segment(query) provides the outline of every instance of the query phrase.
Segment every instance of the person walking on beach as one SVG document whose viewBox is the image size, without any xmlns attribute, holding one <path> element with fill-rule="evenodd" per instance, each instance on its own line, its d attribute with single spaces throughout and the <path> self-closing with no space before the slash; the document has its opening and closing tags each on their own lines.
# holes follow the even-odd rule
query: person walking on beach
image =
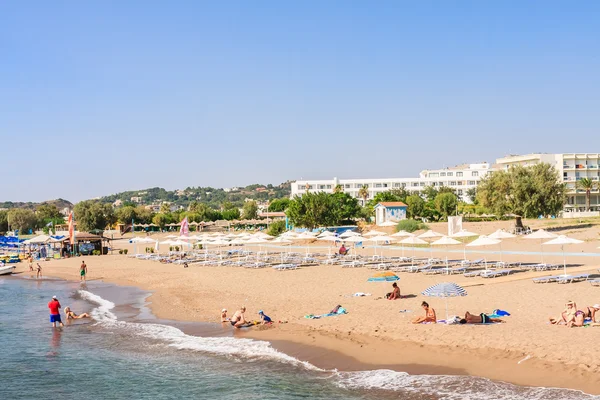
<svg viewBox="0 0 600 400">
<path fill-rule="evenodd" d="M 40 264 L 39 263 L 35 263 L 37 264 L 37 269 L 36 278 L 41 278 L 42 276 L 42 268 Z"/>
<path fill-rule="evenodd" d="M 51 321 L 53 327 L 56 327 L 56 323 L 58 322 L 62 328 L 64 325 L 61 320 L 60 311 L 61 306 L 56 296 L 53 296 L 51 301 L 48 303 L 48 307 L 50 310 L 50 323 Z"/>
<path fill-rule="evenodd" d="M 80 267 L 80 282 L 82 279 L 85 283 L 86 279 L 87 269 L 87 264 L 86 266 L 85 261 L 82 260 L 82 263 Z"/>
<path fill-rule="evenodd" d="M 29 264 L 29 268 L 30 272 L 33 272 L 34 271 L 33 266 L 33 257 L 30 253 L 28 259 Z"/>
</svg>

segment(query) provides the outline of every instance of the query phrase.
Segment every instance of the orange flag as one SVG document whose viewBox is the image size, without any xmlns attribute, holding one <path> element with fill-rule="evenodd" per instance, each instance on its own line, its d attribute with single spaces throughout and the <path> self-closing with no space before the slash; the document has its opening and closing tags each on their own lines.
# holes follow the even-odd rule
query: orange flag
<svg viewBox="0 0 600 400">
<path fill-rule="evenodd" d="M 68 226 L 69 232 L 70 244 L 73 245 L 74 243 L 74 224 L 73 211 L 70 212 L 68 219 Z"/>
</svg>

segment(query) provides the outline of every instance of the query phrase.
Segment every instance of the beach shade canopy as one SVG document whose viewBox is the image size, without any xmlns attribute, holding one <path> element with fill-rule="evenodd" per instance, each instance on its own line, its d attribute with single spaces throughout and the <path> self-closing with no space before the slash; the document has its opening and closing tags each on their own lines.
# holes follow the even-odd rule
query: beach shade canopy
<svg viewBox="0 0 600 400">
<path fill-rule="evenodd" d="M 360 233 L 354 231 L 348 230 L 344 232 L 340 235 L 341 238 L 345 238 L 353 236 L 361 236 Z"/>
<path fill-rule="evenodd" d="M 171 235 L 166 236 L 167 239 L 178 238 L 178 236 L 176 235 L 171 234 Z"/>
<path fill-rule="evenodd" d="M 23 242 L 23 244 L 42 244 L 60 242 L 60 240 L 55 239 L 47 235 L 39 235 Z"/>
<path fill-rule="evenodd" d="M 433 238 L 443 237 L 444 235 L 431 230 L 429 230 L 420 235 L 417 236 L 422 239 Z"/>
<path fill-rule="evenodd" d="M 558 235 L 554 234 L 543 229 L 539 229 L 533 233 L 525 236 L 525 239 L 538 239 L 540 240 L 541 252 L 541 259 L 542 265 L 544 262 L 544 256 L 543 245 L 542 241 L 546 239 L 552 239 L 557 237 Z"/>
<path fill-rule="evenodd" d="M 391 221 L 389 220 L 384 222 L 380 224 L 379 225 L 379 226 L 384 227 L 392 227 L 397 225 L 397 222 Z"/>
<path fill-rule="evenodd" d="M 425 245 L 429 243 L 423 240 L 418 237 L 414 236 L 410 236 L 403 239 L 398 243 L 404 244 L 419 245 Z"/>
<path fill-rule="evenodd" d="M 472 242 L 469 243 L 465 246 L 472 247 L 486 246 L 499 244 L 501 241 L 497 239 L 490 238 L 489 236 L 483 235 L 478 238 Z"/>
<path fill-rule="evenodd" d="M 466 296 L 467 294 L 466 290 L 460 286 L 454 283 L 448 282 L 442 282 L 444 283 L 439 283 L 428 288 L 421 293 L 425 296 L 432 297 L 441 297 L 445 298 L 446 312 L 446 320 L 448 320 L 448 312 L 447 297 L 455 297 Z"/>
<path fill-rule="evenodd" d="M 162 245 L 173 245 L 174 243 L 174 241 L 170 240 L 166 240 L 159 243 Z"/>
<path fill-rule="evenodd" d="M 391 235 L 393 237 L 408 237 L 413 236 L 415 235 L 411 233 L 403 230 L 401 230 Z"/>
<path fill-rule="evenodd" d="M 383 232 L 375 230 L 372 230 L 363 235 L 363 236 L 367 237 L 380 236 L 385 235 L 385 232 Z"/>
<path fill-rule="evenodd" d="M 470 232 L 466 230 L 462 230 L 460 231 L 455 233 L 450 236 L 453 238 L 459 238 L 474 237 L 479 235 L 476 233 Z"/>
<path fill-rule="evenodd" d="M 342 242 L 346 241 L 344 239 L 336 237 L 337 236 L 321 236 L 323 237 L 318 237 L 317 240 L 323 241 L 338 242 L 338 241 Z"/>
<path fill-rule="evenodd" d="M 443 237 L 431 243 L 431 245 L 456 245 L 461 244 L 463 243 L 452 238 L 447 236 L 443 236 Z"/>
<path fill-rule="evenodd" d="M 367 239 L 365 240 L 377 243 L 388 242 L 394 242 L 398 240 L 399 239 L 390 236 L 383 235 L 379 236 L 374 236 Z"/>
<path fill-rule="evenodd" d="M 359 235 L 358 236 L 354 235 L 344 239 L 343 241 L 353 243 L 357 243 L 362 242 L 367 240 L 367 239 Z"/>
<path fill-rule="evenodd" d="M 517 236 L 501 229 L 498 229 L 498 230 L 488 236 L 489 238 L 496 239 L 503 239 L 514 238 Z"/>
<path fill-rule="evenodd" d="M 328 231 L 324 231 L 316 237 L 319 237 L 317 238 L 330 237 L 334 236 L 333 237 L 337 236 L 334 232 Z"/>
<path fill-rule="evenodd" d="M 296 232 L 292 231 L 287 231 L 280 235 L 282 237 L 288 238 L 292 238 L 298 236 L 298 234 Z"/>
<path fill-rule="evenodd" d="M 258 232 L 252 235 L 254 237 L 258 237 L 264 239 L 270 239 L 274 238 L 272 236 L 262 232 Z"/>
<path fill-rule="evenodd" d="M 372 277 L 368 278 L 368 282 L 385 282 L 396 281 L 400 279 L 398 276 L 391 272 L 383 272 L 377 274 Z"/>
<path fill-rule="evenodd" d="M 575 244 L 579 244 L 584 242 L 584 241 L 572 238 L 570 238 L 565 235 L 561 235 L 547 242 L 543 243 L 545 245 L 561 245 L 561 249 L 563 254 L 563 261 L 564 273 L 565 277 L 567 275 L 566 270 L 566 259 L 564 249 L 564 245 Z"/>
<path fill-rule="evenodd" d="M 183 246 L 188 245 L 190 244 L 186 242 L 181 240 L 175 240 L 177 241 L 173 241 L 172 245 L 175 246 Z"/>
</svg>

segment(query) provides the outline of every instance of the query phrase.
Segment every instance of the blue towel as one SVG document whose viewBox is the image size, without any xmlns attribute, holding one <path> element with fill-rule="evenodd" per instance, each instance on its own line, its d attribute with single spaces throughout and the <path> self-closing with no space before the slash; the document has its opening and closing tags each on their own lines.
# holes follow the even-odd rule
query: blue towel
<svg viewBox="0 0 600 400">
<path fill-rule="evenodd" d="M 497 309 L 495 310 L 494 310 L 493 314 L 501 317 L 502 316 L 508 316 L 512 315 L 508 312 L 503 310 Z"/>
</svg>

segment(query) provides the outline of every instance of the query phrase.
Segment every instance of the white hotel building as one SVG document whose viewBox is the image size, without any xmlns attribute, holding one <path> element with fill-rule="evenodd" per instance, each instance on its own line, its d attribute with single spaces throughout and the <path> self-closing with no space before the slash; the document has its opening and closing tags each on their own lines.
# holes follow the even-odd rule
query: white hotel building
<svg viewBox="0 0 600 400">
<path fill-rule="evenodd" d="M 369 193 L 368 199 L 372 199 L 378 193 L 401 188 L 417 193 L 427 186 L 439 187 L 446 186 L 455 189 L 458 196 L 465 202 L 470 202 L 466 192 L 472 188 L 476 188 L 480 180 L 492 171 L 506 169 L 513 165 L 531 165 L 541 162 L 549 163 L 556 168 L 562 181 L 567 185 L 568 196 L 564 211 L 585 211 L 585 191 L 576 189 L 576 182 L 583 178 L 588 178 L 596 182 L 600 182 L 600 153 L 572 153 L 550 154 L 537 153 L 526 155 L 512 155 L 497 159 L 495 164 L 491 165 L 487 162 L 461 165 L 455 167 L 433 170 L 424 170 L 415 178 L 344 179 L 334 178 L 330 180 L 302 180 L 292 183 L 292 196 L 301 195 L 307 192 L 323 192 L 332 193 L 335 187 L 339 184 L 345 192 L 362 201 L 358 194 L 360 189 L 366 185 Z M 600 211 L 600 194 L 597 189 L 592 192 L 590 204 L 592 211 Z"/>
</svg>

